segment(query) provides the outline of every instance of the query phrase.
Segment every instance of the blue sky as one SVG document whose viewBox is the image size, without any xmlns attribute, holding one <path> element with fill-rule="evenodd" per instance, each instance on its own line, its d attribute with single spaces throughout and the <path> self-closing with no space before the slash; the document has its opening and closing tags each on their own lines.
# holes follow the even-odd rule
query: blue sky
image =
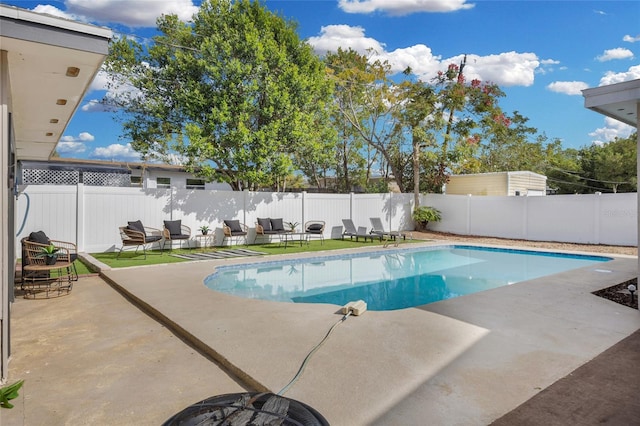
<svg viewBox="0 0 640 426">
<path fill-rule="evenodd" d="M 474 78 L 497 83 L 507 94 L 499 103 L 509 115 L 516 111 L 529 119 L 529 124 L 551 139 L 561 139 L 564 148 L 578 148 L 627 136 L 633 131 L 631 127 L 585 109 L 581 89 L 640 78 L 640 1 L 578 1 L 398 0 L 268 0 L 262 2 L 269 9 L 298 24 L 298 35 L 312 45 L 318 54 L 350 47 L 363 53 L 371 47 L 399 73 L 409 65 L 423 81 L 428 81 L 451 63 L 459 64 L 463 56 L 467 55 L 466 77 L 468 81 Z M 153 35 L 156 17 L 163 13 L 175 13 L 187 21 L 197 10 L 200 0 L 115 0 L 6 1 L 2 3 L 111 28 L 115 34 L 134 34 L 146 37 Z M 96 102 L 105 95 L 104 76 L 99 74 L 61 140 L 59 150 L 61 157 L 125 161 L 138 161 L 138 156 L 121 136 L 120 125 L 114 121 L 111 114 L 98 108 Z"/>
</svg>

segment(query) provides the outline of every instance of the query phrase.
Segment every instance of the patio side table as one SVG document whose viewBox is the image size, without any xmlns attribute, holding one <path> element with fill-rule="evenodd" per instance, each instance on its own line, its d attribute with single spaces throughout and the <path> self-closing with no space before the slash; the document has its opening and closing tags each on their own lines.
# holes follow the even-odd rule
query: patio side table
<svg viewBox="0 0 640 426">
<path fill-rule="evenodd" d="M 215 233 L 210 233 L 206 234 L 198 234 L 194 236 L 196 240 L 196 245 L 200 247 L 203 251 L 214 246 L 215 246 L 216 241 L 215 240 Z"/>
<path fill-rule="evenodd" d="M 294 242 L 299 241 L 301 247 L 303 242 L 307 242 L 309 244 L 308 234 L 304 232 L 288 232 L 280 235 L 281 239 L 281 242 L 284 242 L 284 248 L 286 248 L 289 242 L 293 243 Z"/>
<path fill-rule="evenodd" d="M 64 294 L 69 294 L 72 288 L 73 282 L 73 262 L 63 261 L 58 261 L 51 265 L 43 264 L 27 264 L 22 271 L 21 290 L 24 290 L 24 298 L 37 298 L 39 295 L 49 299 L 54 292 L 55 296 L 60 296 Z"/>
</svg>

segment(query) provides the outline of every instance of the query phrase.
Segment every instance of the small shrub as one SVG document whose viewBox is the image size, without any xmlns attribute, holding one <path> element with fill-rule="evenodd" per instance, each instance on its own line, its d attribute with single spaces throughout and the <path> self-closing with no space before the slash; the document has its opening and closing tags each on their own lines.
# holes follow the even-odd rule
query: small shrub
<svg viewBox="0 0 640 426">
<path fill-rule="evenodd" d="M 441 220 L 441 215 L 440 211 L 432 207 L 426 206 L 422 207 L 419 207 L 414 210 L 412 214 L 412 218 L 416 223 L 420 229 L 426 229 L 429 222 L 437 222 Z"/>
</svg>

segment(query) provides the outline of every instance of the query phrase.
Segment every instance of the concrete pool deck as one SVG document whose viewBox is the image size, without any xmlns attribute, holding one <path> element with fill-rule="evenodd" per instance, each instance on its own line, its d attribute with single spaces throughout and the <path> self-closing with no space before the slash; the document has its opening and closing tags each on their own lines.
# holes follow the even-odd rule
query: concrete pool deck
<svg viewBox="0 0 640 426">
<path fill-rule="evenodd" d="M 314 407 L 333 425 L 393 424 L 486 425 L 509 412 L 640 328 L 640 312 L 592 295 L 591 292 L 637 277 L 637 257 L 618 256 L 610 262 L 410 309 L 384 312 L 369 311 L 358 317 L 352 316 L 340 324 L 311 359 L 300 378 L 284 395 Z M 220 362 L 222 368 L 214 374 L 208 395 L 192 396 L 184 389 L 202 389 L 201 377 L 194 377 L 189 367 L 204 369 L 201 361 L 171 364 L 171 383 L 183 393 L 180 406 L 149 399 L 159 416 L 151 421 L 132 421 L 138 424 L 157 424 L 186 406 L 209 396 L 251 389 L 279 392 L 294 377 L 305 357 L 318 344 L 334 324 L 342 318 L 336 305 L 279 303 L 245 299 L 211 291 L 203 286 L 202 279 L 213 272 L 216 265 L 247 262 L 247 258 L 190 262 L 103 271 L 103 277 L 126 296 L 205 355 Z M 143 360 L 132 360 L 130 365 L 117 354 L 104 354 L 114 356 L 112 369 L 125 368 L 131 375 Z M 144 339 L 146 326 L 130 320 L 131 332 Z M 144 376 L 135 387 L 159 385 L 161 378 Z M 61 380 L 80 374 L 71 368 L 56 377 Z M 82 372 L 98 379 L 110 371 Z M 120 412 L 111 424 L 128 424 Z M 13 417 L 13 410 L 2 410 L 0 420 Z M 102 321 L 111 322 L 107 310 L 97 317 Z M 52 301 L 20 301 L 20 305 L 39 303 L 60 302 Z M 22 410 L 27 419 L 38 414 Z M 89 310 L 86 324 L 93 323 Z M 46 424 L 34 420 L 23 424 Z M 73 300 L 75 289 L 69 297 L 59 299 Z M 225 369 L 239 380 L 226 376 Z M 90 388 L 84 398 L 92 398 Z M 128 350 L 138 352 L 136 344 Z"/>
</svg>

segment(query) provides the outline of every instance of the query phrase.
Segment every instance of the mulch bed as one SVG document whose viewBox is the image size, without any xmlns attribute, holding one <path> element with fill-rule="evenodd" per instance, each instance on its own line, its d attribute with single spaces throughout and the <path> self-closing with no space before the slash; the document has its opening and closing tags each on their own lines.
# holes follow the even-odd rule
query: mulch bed
<svg viewBox="0 0 640 426">
<path fill-rule="evenodd" d="M 631 301 L 631 296 L 627 286 L 632 284 L 638 287 L 637 278 L 635 278 L 628 281 L 603 289 L 593 292 L 594 295 L 605 298 L 612 301 L 631 308 L 638 309 L 638 291 L 634 293 L 633 301 Z"/>
</svg>

